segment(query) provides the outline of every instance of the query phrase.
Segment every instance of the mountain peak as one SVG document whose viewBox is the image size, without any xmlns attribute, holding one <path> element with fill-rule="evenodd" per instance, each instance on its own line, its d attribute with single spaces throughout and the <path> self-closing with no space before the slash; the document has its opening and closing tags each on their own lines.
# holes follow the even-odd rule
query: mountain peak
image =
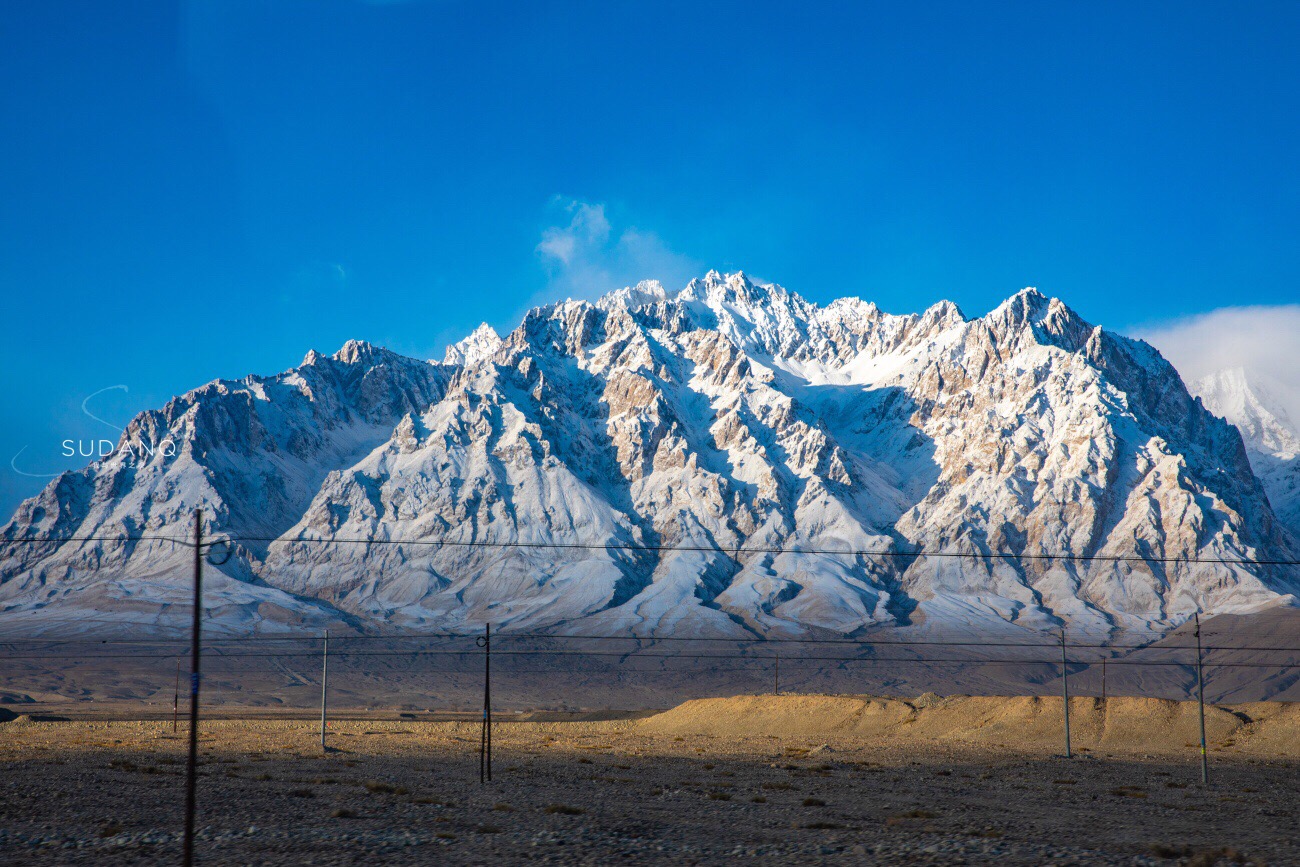
<svg viewBox="0 0 1300 867">
<path fill-rule="evenodd" d="M 1249 392 L 1253 391 L 1251 383 L 1243 366 L 1234 366 L 1219 370 L 1201 378 L 1197 383 L 1198 388 L 1202 388 L 1206 390 L 1215 389 L 1228 389 Z"/>
<path fill-rule="evenodd" d="M 922 316 L 922 320 L 940 323 L 953 322 L 957 323 L 965 321 L 964 315 L 958 306 L 953 302 L 946 300 L 941 300 L 925 310 Z"/>
<path fill-rule="evenodd" d="M 1270 503 L 1279 520 L 1300 540 L 1300 432 L 1282 403 L 1268 386 L 1266 376 L 1238 365 L 1217 371 L 1189 384 L 1189 390 L 1200 398 L 1206 409 L 1225 420 L 1240 432 L 1252 467 L 1267 490 Z"/>
<path fill-rule="evenodd" d="M 350 339 L 332 356 L 334 360 L 349 364 L 354 364 L 360 362 L 367 362 L 371 360 L 379 353 L 386 353 L 387 351 L 374 346 L 368 342 L 354 339 Z"/>
<path fill-rule="evenodd" d="M 677 297 L 684 301 L 702 301 L 707 304 L 728 303 L 743 307 L 764 304 L 772 298 L 774 290 L 779 294 L 784 291 L 774 284 L 757 283 L 742 270 L 723 275 L 716 270 L 711 270 L 702 278 L 693 279 Z"/>
<path fill-rule="evenodd" d="M 1265 385 L 1243 367 L 1235 366 L 1216 371 L 1191 384 L 1190 390 L 1201 398 L 1207 409 L 1223 418 L 1240 430 L 1248 447 L 1255 451 L 1278 456 L 1293 457 L 1300 454 L 1300 434 L 1286 410 Z"/>
<path fill-rule="evenodd" d="M 492 356 L 502 345 L 502 339 L 492 326 L 484 321 L 467 337 L 447 347 L 443 360 L 443 364 L 455 364 L 470 366 Z"/>
<path fill-rule="evenodd" d="M 620 305 L 629 308 L 634 308 L 667 300 L 669 293 L 658 280 L 644 280 L 631 287 L 625 287 L 606 293 L 597 300 L 596 306 L 607 309 Z"/>
<path fill-rule="evenodd" d="M 324 361 L 330 361 L 346 364 L 361 364 L 372 365 L 396 356 L 392 351 L 363 340 L 349 339 L 333 355 L 327 355 L 315 349 L 309 350 L 298 367 L 309 367 L 317 365 Z"/>
<path fill-rule="evenodd" d="M 1038 337 L 1073 350 L 1081 346 L 1093 329 L 1079 314 L 1057 297 L 1046 295 L 1034 287 L 1026 287 L 1008 298 L 985 316 L 984 321 L 996 329 L 1008 332 L 1015 332 L 1027 327 L 1032 328 Z"/>
<path fill-rule="evenodd" d="M 989 313 L 990 317 L 999 318 L 1034 319 L 1038 318 L 1048 305 L 1050 299 L 1035 287 L 1025 287 L 1007 298 Z"/>
</svg>

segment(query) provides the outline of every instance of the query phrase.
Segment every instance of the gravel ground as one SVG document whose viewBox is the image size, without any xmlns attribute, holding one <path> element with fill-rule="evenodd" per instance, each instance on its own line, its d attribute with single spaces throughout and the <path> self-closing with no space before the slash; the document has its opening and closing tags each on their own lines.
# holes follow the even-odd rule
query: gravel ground
<svg viewBox="0 0 1300 867">
<path fill-rule="evenodd" d="M 301 721 L 209 721 L 202 726 L 197 859 L 202 864 L 490 863 L 639 864 L 773 863 L 1044 864 L 1300 863 L 1300 763 L 1216 757 L 1213 786 L 1202 788 L 1194 757 L 1086 755 L 1070 760 L 1042 753 L 962 745 L 903 746 L 870 739 L 729 738 L 646 735 L 634 721 L 501 724 L 494 731 L 494 780 L 481 786 L 478 779 L 478 727 L 469 723 L 343 722 L 332 725 L 331 752 L 322 753 L 312 725 Z M 185 738 L 160 722 L 15 722 L 0 725 L 0 862 L 7 864 L 175 864 L 180 856 Z"/>
</svg>

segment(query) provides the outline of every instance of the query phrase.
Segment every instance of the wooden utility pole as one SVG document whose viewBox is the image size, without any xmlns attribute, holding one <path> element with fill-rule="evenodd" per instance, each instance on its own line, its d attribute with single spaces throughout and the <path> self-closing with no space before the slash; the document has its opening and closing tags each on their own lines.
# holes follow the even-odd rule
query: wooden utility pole
<svg viewBox="0 0 1300 867">
<path fill-rule="evenodd" d="M 484 699 L 481 734 L 480 751 L 480 780 L 481 784 L 492 779 L 491 745 L 491 727 L 492 723 L 491 712 L 490 683 L 490 624 L 485 624 L 485 631 L 483 636 L 477 639 L 476 643 L 485 650 L 485 666 Z"/>
<path fill-rule="evenodd" d="M 191 646 L 190 721 L 186 789 L 184 837 L 183 842 L 183 866 L 190 867 L 193 863 L 193 852 L 196 799 L 200 672 L 202 603 L 203 521 L 203 511 L 201 507 L 194 510 L 194 595 Z"/>
<path fill-rule="evenodd" d="M 326 742 L 327 710 L 328 651 L 328 630 L 323 630 L 323 639 L 322 681 L 321 690 L 321 710 L 320 739 L 322 750 L 327 752 L 328 748 Z"/>
<path fill-rule="evenodd" d="M 1197 679 L 1199 714 L 1201 767 L 1202 783 L 1207 786 L 1209 782 L 1208 769 L 1207 743 L 1205 723 L 1204 684 L 1199 611 L 1195 615 L 1195 632 L 1197 655 Z"/>
<path fill-rule="evenodd" d="M 1068 676 L 1068 664 L 1065 626 L 1061 628 L 1062 669 L 1064 721 L 1065 751 L 1066 758 L 1072 758 L 1072 752 L 1070 730 L 1070 718 Z"/>
<path fill-rule="evenodd" d="M 176 660 L 176 665 L 173 706 L 173 733 L 176 733 L 178 729 L 179 688 L 179 684 L 181 668 L 181 658 L 179 655 Z"/>
</svg>

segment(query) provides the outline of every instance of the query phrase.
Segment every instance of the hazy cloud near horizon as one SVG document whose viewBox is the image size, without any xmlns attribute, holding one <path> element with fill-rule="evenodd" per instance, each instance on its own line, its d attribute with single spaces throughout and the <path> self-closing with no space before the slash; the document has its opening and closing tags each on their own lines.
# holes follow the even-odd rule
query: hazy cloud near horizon
<svg viewBox="0 0 1300 867">
<path fill-rule="evenodd" d="M 611 223 L 605 204 L 555 197 L 551 206 L 559 211 L 560 221 L 544 230 L 536 251 L 548 273 L 547 302 L 567 298 L 592 300 L 610 291 L 648 279 L 660 280 L 667 289 L 679 289 L 701 272 L 701 265 L 691 258 L 673 250 L 656 233 L 633 226 L 618 227 Z"/>
<path fill-rule="evenodd" d="M 1205 313 L 1130 329 L 1129 333 L 1152 344 L 1175 366 L 1189 387 L 1197 380 L 1220 370 L 1237 367 L 1245 369 L 1249 379 L 1268 390 L 1290 417 L 1293 426 L 1300 423 L 1300 304 L 1289 305 L 1224 307 Z"/>
</svg>

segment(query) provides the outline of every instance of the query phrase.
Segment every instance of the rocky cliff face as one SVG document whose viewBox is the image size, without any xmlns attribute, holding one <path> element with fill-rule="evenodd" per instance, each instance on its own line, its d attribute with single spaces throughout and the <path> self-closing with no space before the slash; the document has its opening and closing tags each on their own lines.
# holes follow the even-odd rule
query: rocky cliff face
<svg viewBox="0 0 1300 867">
<path fill-rule="evenodd" d="M 854 298 L 819 307 L 778 286 L 713 272 L 674 294 L 647 282 L 588 303 L 571 301 L 535 309 L 504 338 L 483 327 L 433 364 L 356 343 L 274 378 L 212 383 L 134 421 L 124 438 L 176 440 L 179 452 L 135 465 L 110 460 L 62 477 L 19 509 L 3 538 L 93 535 L 104 541 L 4 546 L 0 606 L 31 619 L 92 608 L 162 622 L 179 615 L 182 552 L 129 540 L 142 533 L 185 533 L 189 509 L 204 504 L 219 529 L 244 540 L 214 596 L 240 628 L 269 628 L 341 616 L 363 626 L 550 628 L 589 633 L 783 635 L 823 629 L 851 635 L 876 626 L 1046 627 L 1063 622 L 1091 631 L 1171 627 L 1196 612 L 1242 611 L 1278 603 L 1297 586 L 1289 537 L 1275 517 L 1236 429 L 1204 409 L 1154 349 L 1087 324 L 1061 302 L 1025 289 L 982 318 L 968 320 L 948 302 L 917 315 L 893 316 Z"/>
</svg>

